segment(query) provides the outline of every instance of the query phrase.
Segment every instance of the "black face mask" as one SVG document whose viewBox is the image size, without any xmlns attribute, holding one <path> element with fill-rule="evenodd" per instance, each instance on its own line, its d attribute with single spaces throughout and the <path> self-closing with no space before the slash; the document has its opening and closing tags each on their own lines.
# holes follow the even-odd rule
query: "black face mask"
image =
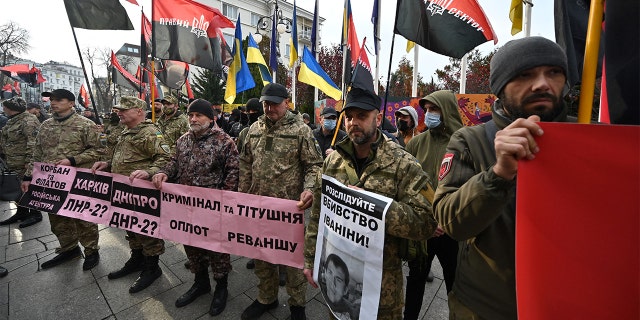
<svg viewBox="0 0 640 320">
<path fill-rule="evenodd" d="M 261 115 L 260 113 L 250 113 L 249 116 L 249 123 L 253 123 L 256 122 Z"/>
<path fill-rule="evenodd" d="M 397 123 L 397 129 L 401 131 L 406 131 L 410 129 L 409 126 L 408 122 L 403 120 L 398 120 Z"/>
<path fill-rule="evenodd" d="M 113 123 L 118 123 L 120 119 L 119 118 L 116 112 L 112 112 L 110 115 L 110 122 Z"/>
</svg>

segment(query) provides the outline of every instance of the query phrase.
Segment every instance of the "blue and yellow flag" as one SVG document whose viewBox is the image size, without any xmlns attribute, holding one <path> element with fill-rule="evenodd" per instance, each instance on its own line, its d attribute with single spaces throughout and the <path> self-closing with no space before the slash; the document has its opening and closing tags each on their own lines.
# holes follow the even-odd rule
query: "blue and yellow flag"
<svg viewBox="0 0 640 320">
<path fill-rule="evenodd" d="M 239 13 L 236 24 L 236 28 L 233 48 L 232 53 L 233 60 L 229 68 L 225 92 L 225 101 L 230 104 L 234 102 L 237 93 L 250 89 L 256 86 L 249 69 L 242 50 L 242 35 L 240 17 Z"/>
<path fill-rule="evenodd" d="M 295 0 L 294 0 L 294 4 L 292 24 L 292 29 L 290 41 L 290 57 L 289 68 L 293 67 L 298 58 L 298 51 L 297 53 L 298 45 L 297 20 L 296 4 Z"/>
<path fill-rule="evenodd" d="M 251 32 L 248 36 L 248 44 L 247 55 L 246 59 L 247 63 L 251 63 L 258 64 L 259 69 L 262 79 L 264 85 L 273 82 L 271 74 L 264 58 L 257 44 L 253 38 Z"/>
<path fill-rule="evenodd" d="M 303 52 L 302 61 L 298 75 L 298 81 L 308 84 L 317 88 L 335 100 L 340 100 L 342 96 L 342 92 L 338 87 L 317 62 L 307 47 L 305 46 Z"/>
</svg>

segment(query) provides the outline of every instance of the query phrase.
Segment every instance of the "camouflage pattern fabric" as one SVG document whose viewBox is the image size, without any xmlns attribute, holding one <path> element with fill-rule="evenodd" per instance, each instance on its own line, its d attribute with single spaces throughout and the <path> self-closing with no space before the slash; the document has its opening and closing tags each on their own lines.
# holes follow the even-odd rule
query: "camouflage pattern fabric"
<svg viewBox="0 0 640 320">
<path fill-rule="evenodd" d="M 6 162 L 9 169 L 16 172 L 21 176 L 25 174 L 26 166 L 31 160 L 36 139 L 40 125 L 37 117 L 27 112 L 23 112 L 10 118 L 7 123 L 0 132 L 0 154 L 4 154 L 6 158 Z"/>
<path fill-rule="evenodd" d="M 123 124 L 118 122 L 119 123 L 115 124 L 107 123 L 104 127 L 104 128 L 103 132 L 106 139 L 106 145 L 108 148 L 112 148 L 117 144 L 118 138 L 124 130 L 127 127 Z M 101 142 L 102 144 L 102 139 Z"/>
<path fill-rule="evenodd" d="M 383 251 L 383 263 L 382 286 L 377 319 L 401 319 L 404 302 L 402 265 L 398 253 L 400 238 L 416 240 L 425 240 L 433 234 L 437 226 L 433 213 L 431 204 L 420 192 L 426 188 L 429 179 L 415 159 L 398 145 L 385 139 L 383 135 L 378 129 L 378 139 L 372 146 L 373 152 L 369 155 L 356 183 L 350 181 L 347 171 L 347 166 L 357 168 L 357 164 L 353 162 L 356 157 L 351 139 L 345 139 L 336 145 L 336 152 L 331 153 L 324 162 L 322 172 L 345 184 L 355 185 L 364 189 L 390 198 L 394 200 L 387 211 L 385 223 L 385 241 Z M 314 195 L 314 199 L 305 235 L 305 268 L 313 269 L 320 213 L 321 189 L 321 177 L 319 174 Z"/>
<path fill-rule="evenodd" d="M 298 200 L 303 190 L 312 191 L 322 162 L 322 156 L 309 128 L 302 120 L 302 116 L 287 112 L 283 118 L 273 124 L 264 114 L 250 127 L 241 133 L 244 137 L 240 146 L 240 180 L 238 190 L 242 192 L 285 199 Z M 258 301 L 262 303 L 271 303 L 277 298 L 279 277 L 277 270 L 278 266 L 262 261 L 256 260 L 255 274 L 260 279 Z M 307 283 L 301 269 L 287 267 L 287 291 L 290 296 L 289 305 L 298 306 L 304 306 Z"/>
<path fill-rule="evenodd" d="M 97 224 L 85 221 L 58 215 L 56 214 L 49 214 L 49 219 L 52 232 L 56 235 L 60 244 L 60 248 L 56 248 L 56 253 L 66 252 L 75 248 L 78 246 L 78 241 L 84 248 L 84 255 L 89 255 L 99 250 L 98 242 L 99 238 L 99 232 Z"/>
<path fill-rule="evenodd" d="M 207 130 L 200 137 L 196 137 L 193 133 L 189 132 L 178 139 L 174 152 L 169 161 L 160 172 L 167 174 L 169 181 L 179 184 L 234 191 L 238 189 L 239 169 L 239 155 L 233 140 L 219 128 L 215 127 Z"/>
<path fill-rule="evenodd" d="M 177 112 L 168 118 L 163 117 L 157 118 L 156 124 L 163 134 L 166 142 L 168 143 L 170 147 L 172 152 L 173 152 L 177 141 L 182 135 L 189 131 L 189 122 L 187 116 L 179 111 L 175 111 Z"/>
<path fill-rule="evenodd" d="M 190 263 L 189 265 L 189 269 L 192 273 L 196 274 L 201 271 L 207 271 L 209 264 L 211 267 L 214 280 L 222 278 L 229 273 L 232 269 L 230 258 L 230 254 L 211 251 L 201 248 L 184 245 L 185 251 Z"/>
<path fill-rule="evenodd" d="M 142 235 L 140 234 L 129 231 L 126 231 L 126 237 L 125 237 L 129 244 L 130 249 L 141 249 L 144 256 L 158 256 L 165 253 L 164 240 Z"/>
<path fill-rule="evenodd" d="M 124 130 L 119 138 L 117 143 L 108 154 L 108 158 L 111 165 L 111 172 L 128 176 L 135 170 L 145 170 L 151 176 L 158 172 L 169 160 L 169 146 L 164 140 L 163 135 L 155 125 L 151 121 L 147 120 L 133 128 Z"/>
</svg>

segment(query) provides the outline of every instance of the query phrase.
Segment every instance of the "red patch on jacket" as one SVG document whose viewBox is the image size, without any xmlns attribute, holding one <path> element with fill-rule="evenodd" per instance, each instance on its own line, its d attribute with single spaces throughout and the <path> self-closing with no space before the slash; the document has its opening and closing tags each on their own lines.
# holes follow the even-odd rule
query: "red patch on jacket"
<svg viewBox="0 0 640 320">
<path fill-rule="evenodd" d="M 443 158 L 440 169 L 438 178 L 441 180 L 449 173 L 453 159 L 454 155 L 453 153 L 446 153 Z"/>
</svg>

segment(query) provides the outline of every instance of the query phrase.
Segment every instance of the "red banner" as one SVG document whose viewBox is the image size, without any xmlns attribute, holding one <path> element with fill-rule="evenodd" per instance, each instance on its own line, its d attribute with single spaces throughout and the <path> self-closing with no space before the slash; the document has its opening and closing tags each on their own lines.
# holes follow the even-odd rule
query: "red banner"
<svg viewBox="0 0 640 320">
<path fill-rule="evenodd" d="M 639 319 L 640 273 L 640 126 L 622 126 L 543 123 L 544 135 L 536 140 L 541 150 L 533 161 L 520 161 L 518 171 L 516 243 L 516 281 L 519 319 Z"/>
</svg>

